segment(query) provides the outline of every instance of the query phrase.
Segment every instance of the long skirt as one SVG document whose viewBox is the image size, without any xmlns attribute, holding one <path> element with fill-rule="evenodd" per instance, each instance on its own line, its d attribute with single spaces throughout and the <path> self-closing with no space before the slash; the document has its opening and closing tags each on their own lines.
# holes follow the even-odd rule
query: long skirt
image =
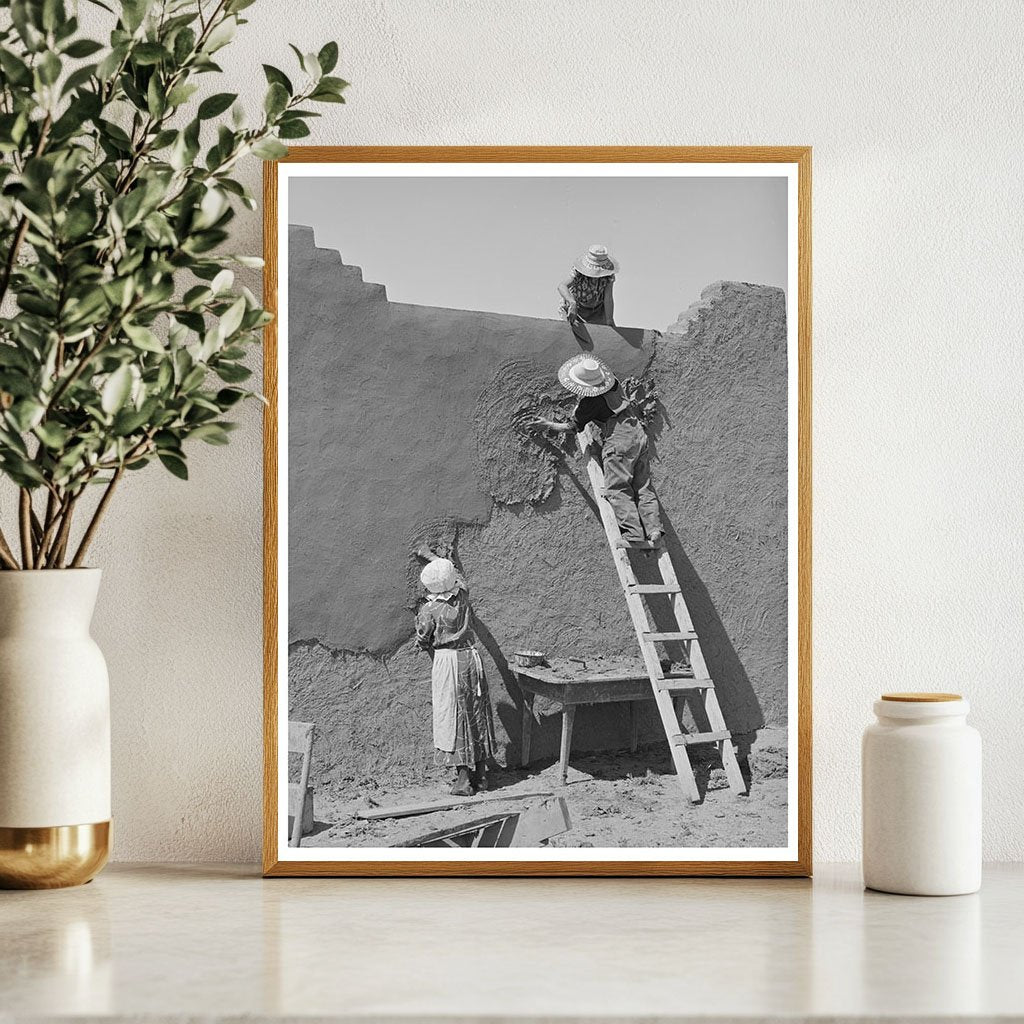
<svg viewBox="0 0 1024 1024">
<path fill-rule="evenodd" d="M 436 766 L 472 766 L 492 757 L 496 746 L 492 711 L 485 674 L 479 654 L 474 647 L 459 649 L 441 648 L 434 651 L 432 681 L 434 760 Z"/>
</svg>

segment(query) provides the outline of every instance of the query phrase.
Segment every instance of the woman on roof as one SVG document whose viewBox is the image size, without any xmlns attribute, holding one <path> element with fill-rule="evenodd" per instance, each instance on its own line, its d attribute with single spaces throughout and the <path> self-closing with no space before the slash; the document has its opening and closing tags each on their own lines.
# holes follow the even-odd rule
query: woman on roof
<svg viewBox="0 0 1024 1024">
<path fill-rule="evenodd" d="M 614 326 L 614 283 L 619 264 L 609 253 L 605 246 L 595 244 L 575 260 L 571 275 L 557 286 L 562 299 L 562 313 L 572 325 L 581 320 L 586 323 Z"/>
</svg>

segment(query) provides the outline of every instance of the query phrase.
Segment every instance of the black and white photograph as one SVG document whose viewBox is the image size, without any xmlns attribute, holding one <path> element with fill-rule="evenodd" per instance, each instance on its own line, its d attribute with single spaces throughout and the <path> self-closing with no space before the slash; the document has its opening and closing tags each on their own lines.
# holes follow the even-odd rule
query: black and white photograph
<svg viewBox="0 0 1024 1024">
<path fill-rule="evenodd" d="M 797 167 L 795 163 L 435 164 L 304 163 L 298 150 L 277 168 L 278 365 L 277 848 L 280 861 L 437 862 L 797 862 L 798 503 L 797 498 Z"/>
</svg>

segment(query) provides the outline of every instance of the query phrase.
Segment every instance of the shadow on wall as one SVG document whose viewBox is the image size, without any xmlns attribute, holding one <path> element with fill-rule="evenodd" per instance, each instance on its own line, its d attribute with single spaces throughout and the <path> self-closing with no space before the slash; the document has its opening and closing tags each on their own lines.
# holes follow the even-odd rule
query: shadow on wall
<svg viewBox="0 0 1024 1024">
<path fill-rule="evenodd" d="M 764 715 L 752 683 L 707 588 L 688 557 L 676 530 L 663 507 L 662 516 L 666 545 L 672 559 L 680 587 L 704 656 L 726 723 L 735 734 L 750 734 L 764 726 Z M 647 602 L 656 630 L 669 631 L 677 628 L 670 598 L 665 595 L 655 595 Z M 654 559 L 647 560 L 640 556 L 645 565 L 636 569 L 637 578 L 642 582 L 659 581 Z M 683 654 L 680 646 L 668 645 L 668 651 L 674 658 Z M 709 728 L 708 722 L 695 715 L 697 728 L 702 731 Z M 690 701 L 690 707 L 693 712 L 698 702 Z"/>
<path fill-rule="evenodd" d="M 616 334 L 632 348 L 642 350 L 650 332 L 642 328 L 621 327 L 617 325 L 608 329 Z M 589 352 L 594 350 L 594 341 L 586 323 L 579 321 L 572 326 L 573 334 L 581 350 Z"/>
</svg>

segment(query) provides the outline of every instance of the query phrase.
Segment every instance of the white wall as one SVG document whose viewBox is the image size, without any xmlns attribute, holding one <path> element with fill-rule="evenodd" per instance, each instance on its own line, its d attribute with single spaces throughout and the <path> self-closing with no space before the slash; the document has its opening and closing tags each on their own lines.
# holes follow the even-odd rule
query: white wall
<svg viewBox="0 0 1024 1024">
<path fill-rule="evenodd" d="M 224 54 L 225 80 L 216 85 L 257 101 L 262 61 L 288 66 L 288 40 L 307 50 L 333 37 L 342 47 L 341 73 L 354 83 L 347 106 L 329 108 L 309 142 L 324 144 L 811 144 L 814 148 L 814 528 L 816 857 L 825 861 L 859 856 L 858 739 L 875 694 L 886 689 L 955 689 L 968 695 L 986 744 L 986 853 L 989 858 L 1024 859 L 1022 582 L 1022 288 L 1022 10 L 1018 1 L 860 3 L 573 0 L 466 2 L 259 0 L 237 42 Z M 197 452 L 190 486 L 154 470 L 132 480 L 95 555 L 107 571 L 95 633 L 110 661 L 114 697 L 116 850 L 119 859 L 257 859 L 260 830 L 261 698 L 260 439 L 256 408 L 234 446 Z M 256 216 L 240 219 L 236 249 L 258 251 L 261 225 Z"/>
</svg>

